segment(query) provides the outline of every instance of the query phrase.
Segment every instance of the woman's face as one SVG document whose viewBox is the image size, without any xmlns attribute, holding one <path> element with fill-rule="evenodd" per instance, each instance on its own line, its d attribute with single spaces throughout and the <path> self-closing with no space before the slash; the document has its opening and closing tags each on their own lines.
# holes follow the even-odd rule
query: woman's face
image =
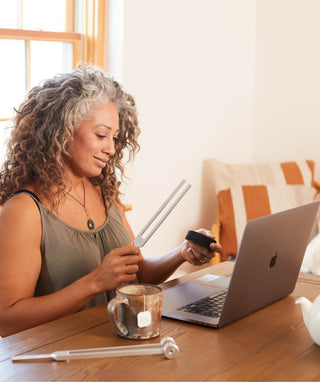
<svg viewBox="0 0 320 382">
<path fill-rule="evenodd" d="M 115 152 L 115 142 L 119 133 L 119 120 L 118 111 L 116 107 L 113 103 L 109 102 L 100 105 L 95 108 L 89 119 L 82 122 L 76 128 L 74 133 L 73 142 L 69 148 L 70 158 L 66 165 L 75 175 L 79 176 L 94 177 L 99 175 L 109 159 Z"/>
</svg>

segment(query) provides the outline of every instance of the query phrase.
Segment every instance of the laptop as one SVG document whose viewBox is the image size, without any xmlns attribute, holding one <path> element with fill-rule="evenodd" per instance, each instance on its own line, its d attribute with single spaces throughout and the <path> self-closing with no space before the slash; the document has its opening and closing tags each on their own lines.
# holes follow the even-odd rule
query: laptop
<svg viewBox="0 0 320 382">
<path fill-rule="evenodd" d="M 163 299 L 162 316 L 188 322 L 217 328 L 222 327 L 274 302 L 285 297 L 293 292 L 298 276 L 306 248 L 314 226 L 320 202 L 313 202 L 308 204 L 248 221 L 245 227 L 231 277 L 218 276 L 210 273 L 191 281 L 183 283 L 163 291 Z"/>
</svg>

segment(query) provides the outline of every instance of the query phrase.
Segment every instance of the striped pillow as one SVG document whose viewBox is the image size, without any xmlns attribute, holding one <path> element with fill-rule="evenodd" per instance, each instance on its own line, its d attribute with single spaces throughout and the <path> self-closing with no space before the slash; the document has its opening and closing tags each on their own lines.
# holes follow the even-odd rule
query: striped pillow
<svg viewBox="0 0 320 382">
<path fill-rule="evenodd" d="M 229 188 L 233 186 L 242 185 L 256 185 L 260 184 L 265 185 L 296 185 L 298 184 L 313 187 L 315 163 L 311 160 L 307 160 L 292 162 L 275 163 L 265 164 L 226 164 L 215 159 L 208 159 L 206 162 L 206 167 L 207 173 L 211 178 L 216 195 L 221 190 Z"/>
<path fill-rule="evenodd" d="M 314 193 L 310 188 L 301 185 L 293 186 L 283 186 L 250 185 L 246 186 L 236 186 L 229 189 L 220 191 L 218 195 L 219 220 L 221 225 L 220 238 L 220 242 L 223 248 L 223 253 L 222 257 L 225 261 L 229 256 L 235 256 L 237 252 L 246 222 L 250 220 L 286 209 L 295 207 L 312 201 Z"/>
<path fill-rule="evenodd" d="M 215 184 L 215 192 L 217 196 L 218 207 L 218 217 L 220 225 L 220 243 L 223 249 L 221 260 L 225 260 L 231 256 L 236 255 L 246 222 L 249 220 L 307 203 L 313 200 L 315 193 L 313 186 L 314 162 L 310 161 L 288 162 L 269 164 L 252 164 L 234 165 L 224 164 L 220 161 L 210 160 Z"/>
</svg>

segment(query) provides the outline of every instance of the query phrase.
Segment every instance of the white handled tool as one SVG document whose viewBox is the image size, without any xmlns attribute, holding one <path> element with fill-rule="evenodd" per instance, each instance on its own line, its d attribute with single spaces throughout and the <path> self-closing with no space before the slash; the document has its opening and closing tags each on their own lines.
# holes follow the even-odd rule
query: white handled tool
<svg viewBox="0 0 320 382">
<path fill-rule="evenodd" d="M 182 180 L 165 201 L 140 232 L 135 238 L 134 243 L 137 247 L 142 247 L 150 238 L 159 227 L 169 214 L 175 207 L 182 198 L 191 187 L 191 184 L 186 184 L 186 180 Z M 161 219 L 157 222 L 156 222 L 154 227 L 145 238 L 141 237 L 158 217 Z M 168 205 L 168 209 L 164 213 L 164 215 L 160 218 L 161 213 Z M 174 201 L 174 198 L 180 189 L 180 195 L 179 193 Z"/>
<path fill-rule="evenodd" d="M 156 354 L 164 354 L 167 359 L 175 359 L 179 353 L 179 349 L 174 340 L 170 337 L 164 337 L 159 344 L 134 345 L 130 346 L 110 347 L 64 351 L 59 351 L 49 354 L 24 355 L 12 357 L 12 361 L 66 361 L 79 359 L 98 358 L 118 357 L 125 356 L 151 355 Z"/>
</svg>

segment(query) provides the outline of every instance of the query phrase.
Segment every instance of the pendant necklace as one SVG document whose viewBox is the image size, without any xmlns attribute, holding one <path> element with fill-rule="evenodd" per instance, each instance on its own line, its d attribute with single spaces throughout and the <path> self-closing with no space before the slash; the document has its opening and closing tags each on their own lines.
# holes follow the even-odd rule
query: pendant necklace
<svg viewBox="0 0 320 382">
<path fill-rule="evenodd" d="M 85 186 L 83 180 L 82 182 L 84 195 L 84 199 L 83 203 L 76 198 L 67 191 L 64 192 L 67 194 L 83 207 L 85 212 L 88 219 L 87 221 L 87 225 L 90 230 L 92 230 L 95 228 L 95 224 L 93 220 L 90 217 L 86 207 L 85 189 Z"/>
</svg>

